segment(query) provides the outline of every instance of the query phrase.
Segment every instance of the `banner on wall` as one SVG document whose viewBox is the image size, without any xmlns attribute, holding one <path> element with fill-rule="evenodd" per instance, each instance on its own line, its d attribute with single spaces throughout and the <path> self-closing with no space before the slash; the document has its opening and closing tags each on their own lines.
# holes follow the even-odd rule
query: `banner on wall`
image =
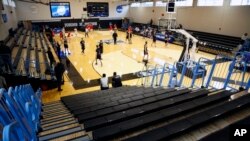
<svg viewBox="0 0 250 141">
<path fill-rule="evenodd" d="M 2 14 L 2 21 L 5 23 L 7 23 L 7 14 Z"/>
</svg>

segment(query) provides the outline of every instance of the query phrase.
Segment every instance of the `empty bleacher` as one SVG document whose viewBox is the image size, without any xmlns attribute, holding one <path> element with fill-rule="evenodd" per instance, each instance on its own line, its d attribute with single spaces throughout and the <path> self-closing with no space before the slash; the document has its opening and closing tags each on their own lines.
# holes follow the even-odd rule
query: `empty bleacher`
<svg viewBox="0 0 250 141">
<path fill-rule="evenodd" d="M 235 91 L 209 89 L 165 88 L 160 87 L 156 88 L 148 87 L 128 86 L 102 91 L 97 91 L 70 96 L 64 97 L 59 101 L 49 103 L 42 105 L 41 100 L 41 91 L 34 92 L 30 85 L 26 85 L 13 88 L 9 88 L 8 92 L 2 88 L 0 92 L 0 106 L 1 118 L 0 123 L 3 128 L 3 141 L 12 140 L 19 140 L 25 138 L 28 140 L 38 140 L 42 141 L 53 140 L 72 140 L 76 141 L 105 140 L 149 141 L 184 138 L 192 140 L 197 140 L 201 138 L 206 139 L 212 138 L 213 134 L 209 130 L 199 138 L 191 135 L 191 139 L 186 137 L 182 137 L 182 134 L 186 134 L 197 129 L 213 123 L 231 115 L 241 115 L 234 117 L 234 122 L 227 122 L 227 125 L 220 125 L 222 130 L 217 132 L 224 132 L 223 127 L 227 128 L 227 126 L 250 116 L 250 94 L 246 91 L 237 92 Z M 6 131 L 10 127 L 14 129 Z"/>
<path fill-rule="evenodd" d="M 250 95 L 248 94 L 234 100 L 229 98 L 233 95 L 237 95 L 240 93 L 246 94 L 247 92 L 235 92 L 223 90 L 191 89 L 182 88 L 180 89 L 167 88 L 167 89 L 162 88 L 142 87 L 136 87 L 124 87 L 110 90 L 93 92 L 88 94 L 83 94 L 64 97 L 61 100 L 65 105 L 84 127 L 83 130 L 91 136 L 93 140 L 144 140 L 161 140 L 178 135 L 184 131 L 201 126 L 211 119 L 219 118 L 229 112 L 244 109 L 250 102 Z M 165 129 L 167 129 L 166 134 Z"/>
<path fill-rule="evenodd" d="M 196 31 L 190 30 L 188 30 L 191 34 L 199 40 L 199 46 L 200 46 L 199 50 L 200 50 L 215 54 L 228 53 L 230 54 L 231 53 L 235 50 L 240 43 L 241 39 L 239 37 L 235 37 L 223 35 L 208 33 Z"/>
<path fill-rule="evenodd" d="M 40 85 L 40 81 L 44 81 L 45 83 L 42 82 L 41 85 L 47 85 L 48 80 L 52 82 L 50 83 L 54 83 L 54 77 L 53 72 L 49 64 L 50 64 L 47 54 L 47 52 L 48 48 L 52 48 L 52 46 L 48 40 L 45 34 L 39 32 L 28 30 L 23 28 L 19 28 L 14 36 L 15 37 L 8 37 L 5 42 L 5 43 L 12 51 L 11 55 L 13 67 L 15 71 L 14 74 L 10 75 L 4 74 L 8 79 L 15 79 L 15 78 L 19 79 L 18 83 L 13 83 L 18 81 L 11 81 L 11 85 L 18 85 L 23 84 L 29 82 L 37 83 L 37 85 Z M 56 62 L 58 62 L 57 56 L 53 52 Z M 55 84 L 53 84 L 50 86 L 55 87 Z M 48 88 L 48 86 L 46 86 L 42 88 Z M 20 76 L 19 78 L 17 77 Z"/>
</svg>

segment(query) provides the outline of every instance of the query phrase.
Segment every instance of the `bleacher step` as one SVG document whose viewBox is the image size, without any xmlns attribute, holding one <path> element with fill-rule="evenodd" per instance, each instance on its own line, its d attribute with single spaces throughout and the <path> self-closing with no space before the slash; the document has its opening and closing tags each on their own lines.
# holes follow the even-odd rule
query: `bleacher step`
<svg viewBox="0 0 250 141">
<path fill-rule="evenodd" d="M 42 124 L 54 122 L 64 119 L 70 118 L 74 118 L 73 117 L 72 115 L 65 115 L 67 116 L 62 116 L 57 118 L 49 119 L 51 120 L 42 119 L 41 122 Z"/>
<path fill-rule="evenodd" d="M 42 114 L 44 118 L 49 117 L 55 116 L 58 115 L 62 115 L 67 113 L 71 113 L 70 112 L 65 110 L 66 111 L 60 111 L 52 112 L 48 112 L 44 113 L 44 111 Z"/>
<path fill-rule="evenodd" d="M 43 131 L 49 130 L 60 127 L 72 124 L 77 123 L 78 123 L 75 119 L 74 121 L 70 121 L 59 124 L 54 125 L 42 128 Z"/>
<path fill-rule="evenodd" d="M 72 128 L 79 126 L 79 124 L 77 123 L 73 124 L 72 124 L 61 127 L 56 128 L 49 130 L 44 131 L 39 133 L 39 136 L 43 136 L 54 133 L 58 132 Z"/>
<path fill-rule="evenodd" d="M 45 102 L 44 107 L 51 106 L 61 104 L 63 103 L 60 101 L 55 101 L 53 102 L 46 103 Z"/>
<path fill-rule="evenodd" d="M 59 115 L 67 113 L 69 113 L 69 111 L 67 110 L 57 110 L 53 111 L 47 111 L 49 112 L 46 111 L 42 113 L 42 115 L 47 117 L 50 116 L 55 115 Z"/>
<path fill-rule="evenodd" d="M 51 134 L 43 136 L 41 136 L 39 137 L 39 141 L 44 141 L 47 140 L 45 141 L 57 138 L 71 134 L 73 134 L 77 132 L 82 131 L 82 127 L 78 126 L 79 127 L 76 127 L 65 130 Z"/>
<path fill-rule="evenodd" d="M 52 117 L 48 117 L 41 120 L 43 122 L 56 119 L 61 117 L 70 116 L 72 114 L 68 113 L 67 114 L 59 115 Z"/>
<path fill-rule="evenodd" d="M 53 125 L 56 123 L 62 123 L 64 121 L 75 120 L 75 118 L 71 116 L 71 117 L 66 118 L 68 117 L 64 118 L 65 117 L 58 119 L 57 119 L 50 121 L 45 122 L 41 122 L 41 126 L 44 127 L 42 126 Z"/>
<path fill-rule="evenodd" d="M 86 137 L 82 139 L 86 139 L 84 140 L 80 140 L 83 141 L 88 141 L 91 139 L 85 140 L 89 137 L 85 135 L 87 134 L 83 131 L 78 131 L 80 132 L 71 133 L 73 134 L 68 134 L 68 135 L 53 139 L 50 141 L 62 141 L 74 139 L 79 137 L 86 136 Z"/>
<path fill-rule="evenodd" d="M 75 119 L 73 118 L 68 118 L 70 119 L 65 119 L 54 122 L 42 125 L 40 126 L 43 128 L 44 128 L 55 125 L 61 124 L 66 122 L 75 121 Z"/>
<path fill-rule="evenodd" d="M 44 112 L 48 111 L 52 111 L 57 110 L 57 111 L 61 109 L 65 109 L 65 106 L 63 105 L 59 105 L 61 106 L 56 106 L 52 107 L 44 108 L 43 109 Z"/>
<path fill-rule="evenodd" d="M 45 106 L 43 106 L 43 109 L 49 109 L 57 107 L 63 107 L 65 106 L 61 103 L 59 103 L 57 104 Z"/>
<path fill-rule="evenodd" d="M 67 140 L 70 141 L 90 141 L 90 140 L 89 136 L 85 135 L 84 136 L 76 137 L 78 138 Z"/>
<path fill-rule="evenodd" d="M 44 108 L 43 113 L 48 113 L 60 111 L 66 111 L 67 109 L 67 111 L 69 110 L 64 107 L 59 107 L 61 108 L 57 108 L 45 109 Z"/>
</svg>

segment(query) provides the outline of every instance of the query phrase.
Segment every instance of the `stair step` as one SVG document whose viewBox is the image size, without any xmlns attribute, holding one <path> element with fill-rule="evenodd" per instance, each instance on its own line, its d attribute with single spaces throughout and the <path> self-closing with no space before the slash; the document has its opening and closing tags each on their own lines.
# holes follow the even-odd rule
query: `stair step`
<svg viewBox="0 0 250 141">
<path fill-rule="evenodd" d="M 70 141 L 90 141 L 90 139 L 88 135 L 83 135 L 85 136 L 81 136 L 73 139 L 67 140 Z"/>
<path fill-rule="evenodd" d="M 73 117 L 69 117 L 67 118 L 63 117 L 59 119 L 55 119 L 51 121 L 43 122 L 40 123 L 42 127 L 45 126 L 45 127 L 48 126 L 56 124 L 61 123 L 65 121 L 67 122 L 68 121 L 73 120 L 77 120 Z"/>
<path fill-rule="evenodd" d="M 77 121 L 73 118 L 74 119 L 70 118 L 69 119 L 65 119 L 54 122 L 46 124 L 41 125 L 42 128 L 44 128 L 58 124 L 60 124 L 66 122 L 73 121 Z"/>
<path fill-rule="evenodd" d="M 58 132 L 51 134 L 43 136 L 41 136 L 39 137 L 39 141 L 44 141 L 47 140 L 45 141 L 57 138 L 71 134 L 73 134 L 77 132 L 82 131 L 83 133 L 82 129 L 83 131 L 82 127 L 78 126 L 79 127 L 76 127 L 69 129 Z"/>
<path fill-rule="evenodd" d="M 71 124 L 77 123 L 77 122 L 75 119 L 74 121 L 70 121 L 59 124 L 54 125 L 42 128 L 43 131 L 49 130 L 60 127 L 65 126 Z"/>
<path fill-rule="evenodd" d="M 46 106 L 50 106 L 59 104 L 63 104 L 62 103 L 61 101 L 56 101 L 52 102 L 46 103 L 45 102 L 44 107 Z"/>
<path fill-rule="evenodd" d="M 63 119 L 74 118 L 72 115 L 66 115 L 68 116 L 63 116 L 58 118 L 54 118 L 50 120 L 46 120 L 45 118 L 45 120 L 41 120 L 40 124 L 41 122 L 41 124 L 45 124 L 58 121 Z"/>
<path fill-rule="evenodd" d="M 68 111 L 63 112 L 54 113 L 46 114 L 42 114 L 42 115 L 44 119 L 47 118 L 54 117 L 55 116 L 67 114 L 72 114 Z"/>
<path fill-rule="evenodd" d="M 56 104 L 58 105 L 46 106 L 41 107 L 45 110 L 47 110 L 55 108 L 65 107 L 65 105 L 61 104 Z"/>
<path fill-rule="evenodd" d="M 51 117 L 47 117 L 42 119 L 41 122 L 43 122 L 55 119 L 62 117 L 69 116 L 70 115 L 71 117 L 71 114 L 70 113 L 66 113 L 68 114 L 59 115 Z"/>
<path fill-rule="evenodd" d="M 59 107 L 47 109 L 43 109 L 43 112 L 51 112 L 55 111 L 68 110 L 67 108 L 63 106 L 64 107 Z"/>
<path fill-rule="evenodd" d="M 44 131 L 39 133 L 39 136 L 43 136 L 54 133 L 58 132 L 72 128 L 79 126 L 79 124 L 77 123 L 73 123 L 75 124 L 72 124 L 60 127 L 49 130 Z"/>
<path fill-rule="evenodd" d="M 64 136 L 50 140 L 53 141 L 61 141 L 70 140 L 75 138 L 82 137 L 87 134 L 83 131 L 79 131 L 81 132 L 78 132 Z M 79 140 L 82 141 L 90 141 L 88 140 L 84 139 L 86 140 Z M 86 139 L 88 137 L 87 135 Z"/>
<path fill-rule="evenodd" d="M 50 115 L 51 114 L 52 115 L 56 113 L 65 113 L 63 112 L 67 113 L 65 112 L 70 113 L 70 111 L 66 109 L 58 109 L 60 110 L 46 111 L 44 113 L 44 111 L 40 114 L 45 115 Z"/>
</svg>

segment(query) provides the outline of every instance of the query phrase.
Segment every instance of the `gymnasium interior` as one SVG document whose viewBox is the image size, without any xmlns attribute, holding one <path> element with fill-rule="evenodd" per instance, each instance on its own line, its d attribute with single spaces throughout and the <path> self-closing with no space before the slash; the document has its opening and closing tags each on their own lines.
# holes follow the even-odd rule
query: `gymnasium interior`
<svg viewBox="0 0 250 141">
<path fill-rule="evenodd" d="M 0 135 L 0 141 L 121 141 L 219 141 L 249 141 L 250 135 L 250 0 L 0 0 Z"/>
</svg>

